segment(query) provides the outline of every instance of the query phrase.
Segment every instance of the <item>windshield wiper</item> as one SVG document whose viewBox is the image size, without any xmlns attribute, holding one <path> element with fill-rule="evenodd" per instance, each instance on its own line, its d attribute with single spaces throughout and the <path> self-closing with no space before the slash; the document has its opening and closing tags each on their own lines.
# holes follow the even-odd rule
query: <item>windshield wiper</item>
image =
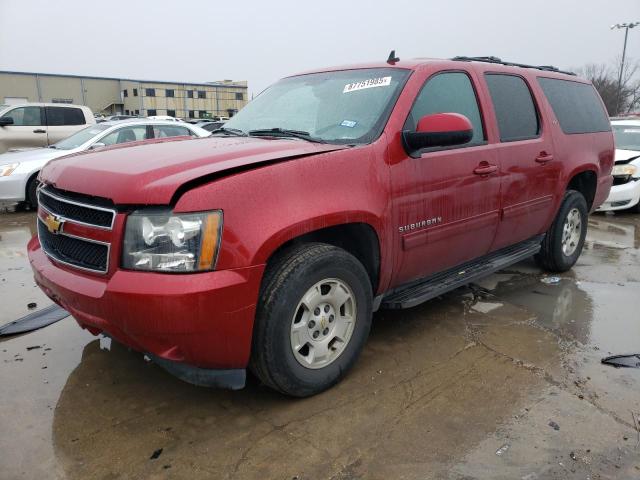
<svg viewBox="0 0 640 480">
<path fill-rule="evenodd" d="M 285 129 L 277 127 L 268 129 L 264 129 L 250 130 L 249 133 L 250 136 L 265 136 L 288 137 L 298 138 L 312 142 L 319 143 L 326 143 L 325 141 L 319 138 L 311 136 L 309 132 L 297 130 Z"/>
<path fill-rule="evenodd" d="M 235 136 L 248 136 L 245 132 L 239 129 L 221 127 L 217 129 L 216 129 L 211 132 L 211 134 L 218 133 L 223 133 Z"/>
</svg>

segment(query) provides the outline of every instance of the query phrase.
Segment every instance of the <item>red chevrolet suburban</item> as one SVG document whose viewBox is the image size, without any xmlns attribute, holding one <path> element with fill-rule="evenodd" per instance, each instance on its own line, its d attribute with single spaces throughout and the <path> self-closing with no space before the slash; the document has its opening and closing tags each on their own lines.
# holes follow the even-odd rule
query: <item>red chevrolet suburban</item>
<svg viewBox="0 0 640 480">
<path fill-rule="evenodd" d="M 533 255 L 544 269 L 557 272 L 570 269 L 580 255 L 587 229 L 587 216 L 606 199 L 612 182 L 613 138 L 604 105 L 591 83 L 551 67 L 514 64 L 492 57 L 457 57 L 450 60 L 423 59 L 385 62 L 328 69 L 287 77 L 267 89 L 209 138 L 169 140 L 79 154 L 49 163 L 40 174 L 38 233 L 27 245 L 37 284 L 91 333 L 103 333 L 149 356 L 168 371 L 191 383 L 236 389 L 244 387 L 247 367 L 267 386 L 293 396 L 308 396 L 333 386 L 348 372 L 360 354 L 370 329 L 372 313 L 380 308 L 409 308 Z"/>
</svg>

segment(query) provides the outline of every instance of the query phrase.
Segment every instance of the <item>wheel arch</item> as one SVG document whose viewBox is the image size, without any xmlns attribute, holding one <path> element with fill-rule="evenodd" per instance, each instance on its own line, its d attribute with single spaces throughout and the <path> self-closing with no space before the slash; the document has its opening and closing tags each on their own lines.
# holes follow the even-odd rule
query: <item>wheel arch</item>
<svg viewBox="0 0 640 480">
<path fill-rule="evenodd" d="M 299 245 L 307 243 L 324 243 L 338 247 L 350 253 L 362 263 L 370 278 L 373 291 L 377 291 L 380 280 L 381 249 L 379 236 L 376 230 L 369 222 L 350 222 L 348 223 L 340 223 L 311 230 L 291 237 L 281 242 L 268 256 L 266 262 L 268 267 L 289 250 Z"/>
<path fill-rule="evenodd" d="M 598 178 L 596 171 L 592 169 L 584 169 L 584 170 L 573 172 L 571 173 L 565 190 L 575 190 L 581 193 L 585 198 L 587 202 L 588 210 L 591 211 L 597 190 Z"/>
</svg>

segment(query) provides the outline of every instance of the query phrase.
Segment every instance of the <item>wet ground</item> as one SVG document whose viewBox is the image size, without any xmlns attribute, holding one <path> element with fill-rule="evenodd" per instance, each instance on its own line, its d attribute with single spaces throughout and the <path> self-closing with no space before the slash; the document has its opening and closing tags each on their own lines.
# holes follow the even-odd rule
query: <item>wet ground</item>
<svg viewBox="0 0 640 480">
<path fill-rule="evenodd" d="M 296 401 L 276 394 L 251 381 L 246 389 L 236 392 L 203 389 L 182 383 L 122 346 L 82 331 L 70 317 L 31 334 L 0 340 L 0 478 L 5 479 L 214 479 L 497 479 L 640 479 L 640 437 L 631 412 L 640 417 L 640 369 L 617 369 L 599 364 L 603 355 L 640 352 L 640 215 L 592 216 L 586 248 L 576 267 L 555 281 L 528 261 L 412 310 L 376 313 L 371 337 L 359 363 L 340 385 L 316 397 Z M 33 213 L 0 213 L 0 325 L 27 313 L 30 301 L 40 308 L 50 304 L 34 285 L 25 255 L 25 245 L 34 230 Z"/>
</svg>

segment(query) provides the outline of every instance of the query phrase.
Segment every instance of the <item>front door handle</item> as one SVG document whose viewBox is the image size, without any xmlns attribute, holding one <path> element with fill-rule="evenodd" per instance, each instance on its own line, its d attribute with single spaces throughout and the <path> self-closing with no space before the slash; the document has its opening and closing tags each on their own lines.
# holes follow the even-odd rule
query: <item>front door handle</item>
<svg viewBox="0 0 640 480">
<path fill-rule="evenodd" d="M 33 133 L 46 133 L 46 130 L 40 129 L 35 129 L 37 130 L 33 130 Z"/>
<path fill-rule="evenodd" d="M 547 154 L 547 153 L 543 151 L 535 158 L 535 161 L 539 163 L 544 164 L 550 161 L 554 158 L 552 154 Z"/>
<path fill-rule="evenodd" d="M 497 172 L 498 168 L 497 165 L 485 164 L 481 164 L 473 170 L 473 173 L 479 175 L 488 175 L 492 173 Z"/>
</svg>

